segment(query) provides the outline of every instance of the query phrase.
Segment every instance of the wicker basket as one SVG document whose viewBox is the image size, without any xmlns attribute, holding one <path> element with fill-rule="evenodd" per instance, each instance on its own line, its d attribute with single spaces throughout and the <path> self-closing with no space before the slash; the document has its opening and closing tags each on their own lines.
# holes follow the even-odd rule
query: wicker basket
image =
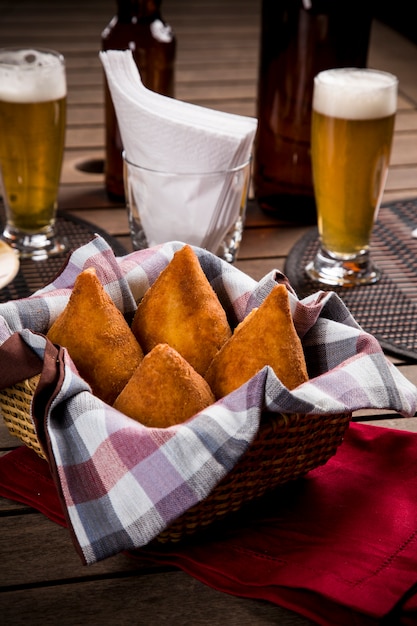
<svg viewBox="0 0 417 626">
<path fill-rule="evenodd" d="M 245 504 L 279 485 L 302 476 L 311 470 L 327 462 L 334 454 L 341 443 L 346 429 L 351 418 L 351 414 L 325 415 L 286 415 L 271 413 L 265 413 L 256 439 L 235 467 L 216 487 L 207 498 L 187 511 L 157 537 L 159 543 L 175 542 L 218 520 L 225 515 L 238 510 Z M 8 389 L 0 391 L 0 407 L 6 424 L 11 434 L 17 437 L 41 457 L 47 458 L 38 440 L 30 412 L 32 399 L 39 377 L 35 376 Z"/>
<path fill-rule="evenodd" d="M 31 406 L 33 397 L 40 377 L 40 373 L 11 387 L 0 391 L 0 409 L 7 427 L 11 435 L 18 437 L 26 446 L 33 449 L 43 459 L 47 458 L 38 439 L 35 428 L 31 418 Z"/>
<path fill-rule="evenodd" d="M 317 415 L 308 416 L 296 414 L 288 415 L 267 413 L 264 417 L 256 439 L 234 468 L 216 487 L 205 500 L 190 509 L 158 536 L 157 541 L 161 543 L 176 541 L 218 520 L 225 515 L 238 510 L 245 504 L 282 484 L 290 481 L 327 462 L 335 453 L 342 440 L 352 415 L 343 414 L 327 416 Z"/>
</svg>

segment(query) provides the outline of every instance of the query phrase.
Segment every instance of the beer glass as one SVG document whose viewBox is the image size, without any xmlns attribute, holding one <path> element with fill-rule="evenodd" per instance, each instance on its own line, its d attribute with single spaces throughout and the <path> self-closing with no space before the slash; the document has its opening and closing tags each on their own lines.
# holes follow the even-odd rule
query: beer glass
<svg viewBox="0 0 417 626">
<path fill-rule="evenodd" d="M 55 231 L 57 201 L 64 147 L 66 120 L 66 76 L 63 56 L 55 51 L 9 48 L 0 50 L 0 176 L 1 188 L 6 215 L 6 224 L 2 236 L 4 240 L 17 250 L 22 258 L 45 259 L 66 250 L 65 241 L 59 240 Z"/>
<path fill-rule="evenodd" d="M 370 238 L 384 189 L 389 163 L 397 103 L 398 78 L 389 73 L 370 69 L 340 68 L 320 72 L 314 79 L 311 146 L 314 189 L 317 207 L 320 248 L 314 260 L 307 265 L 306 272 L 314 280 L 327 285 L 352 287 L 356 285 L 374 283 L 380 278 L 380 272 L 373 264 L 370 257 Z"/>
</svg>

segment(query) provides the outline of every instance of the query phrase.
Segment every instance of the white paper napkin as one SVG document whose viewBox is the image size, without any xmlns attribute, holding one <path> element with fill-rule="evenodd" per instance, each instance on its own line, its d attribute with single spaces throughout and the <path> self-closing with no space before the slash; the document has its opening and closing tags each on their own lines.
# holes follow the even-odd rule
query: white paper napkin
<svg viewBox="0 0 417 626">
<path fill-rule="evenodd" d="M 173 99 L 151 91 L 144 86 L 130 50 L 122 51 L 111 50 L 100 54 L 116 112 L 123 145 L 129 161 L 140 166 L 159 171 L 181 173 L 202 173 L 223 171 L 237 166 L 249 160 L 257 127 L 256 118 L 225 113 Z M 194 215 L 187 215 L 187 208 L 181 200 L 185 197 L 195 197 L 195 190 L 191 189 L 176 194 L 172 188 L 169 194 L 169 202 L 159 201 L 154 226 L 149 219 L 147 238 L 152 244 L 179 238 L 177 232 L 170 236 L 167 227 L 162 234 L 158 226 L 163 222 L 165 213 L 178 214 L 177 225 L 185 222 L 195 223 L 199 232 L 193 233 L 192 243 L 212 248 L 218 244 L 239 215 L 236 202 L 231 206 L 224 202 L 226 189 L 231 180 L 229 176 L 224 184 L 220 182 L 213 193 L 213 179 L 196 181 L 189 178 L 186 184 L 200 189 L 200 198 L 211 197 L 210 205 L 201 203 L 202 220 Z M 147 195 L 153 194 L 163 196 L 163 190 L 147 189 Z M 211 189 L 201 191 L 203 184 L 210 185 Z M 179 178 L 178 185 L 184 186 L 184 180 Z M 193 203 L 189 211 L 196 210 Z M 206 232 L 209 227 L 214 233 Z M 215 236 L 213 226 L 217 226 Z"/>
</svg>

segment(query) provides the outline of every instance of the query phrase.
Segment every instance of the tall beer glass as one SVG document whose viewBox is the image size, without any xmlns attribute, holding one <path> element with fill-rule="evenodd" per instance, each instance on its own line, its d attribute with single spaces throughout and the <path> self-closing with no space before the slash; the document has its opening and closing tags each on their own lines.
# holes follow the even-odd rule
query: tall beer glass
<svg viewBox="0 0 417 626">
<path fill-rule="evenodd" d="M 65 243 L 58 240 L 55 229 L 58 189 L 60 180 L 65 138 L 66 116 L 66 76 L 63 56 L 53 50 L 10 49 L 0 49 L 0 176 L 1 188 L 6 214 L 6 225 L 3 232 L 3 239 L 16 249 L 22 258 L 44 259 L 65 249 Z"/>
<path fill-rule="evenodd" d="M 306 268 L 307 274 L 316 281 L 329 285 L 352 286 L 376 282 L 381 274 L 372 264 L 369 251 L 371 234 L 384 189 L 389 163 L 397 101 L 398 80 L 393 74 L 370 69 L 342 68 L 322 71 L 314 79 L 311 146 L 314 189 L 317 207 L 320 248 L 315 258 Z"/>
</svg>

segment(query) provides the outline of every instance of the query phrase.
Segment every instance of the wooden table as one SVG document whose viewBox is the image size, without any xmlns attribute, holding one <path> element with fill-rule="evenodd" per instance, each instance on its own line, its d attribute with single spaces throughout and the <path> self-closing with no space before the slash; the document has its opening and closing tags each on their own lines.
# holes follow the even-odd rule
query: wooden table
<svg viewBox="0 0 417 626">
<path fill-rule="evenodd" d="M 168 624 L 197 626 L 201 624 L 308 624 L 307 620 L 267 603 L 237 598 L 214 591 L 180 571 L 139 565 L 120 555 L 88 568 L 82 567 L 66 530 L 29 508 L 1 498 L 0 508 L 0 613 L 3 624 L 77 625 L 82 624 Z M 0 0 L 0 36 L 2 45 L 33 45 L 59 49 L 67 59 L 69 108 L 65 158 L 59 199 L 60 209 L 98 225 L 130 250 L 125 206 L 108 201 L 104 190 L 102 173 L 104 130 L 102 71 L 97 55 L 100 45 L 100 33 L 113 14 L 115 3 L 111 0 L 40 0 L 36 3 L 29 0 Z M 163 15 L 174 27 L 178 40 L 176 96 L 180 99 L 240 114 L 255 115 L 260 2 L 256 0 L 164 0 Z M 417 46 L 379 22 L 374 22 L 368 65 L 395 72 L 400 80 L 400 94 L 392 160 L 384 201 L 417 196 Z M 286 257 L 294 244 L 307 231 L 305 226 L 283 226 L 252 206 L 248 213 L 246 227 L 237 266 L 257 280 L 274 268 L 283 269 Z M 376 418 L 375 424 L 417 431 L 417 419 L 399 419 L 397 414 L 369 415 L 362 416 Z M 395 364 L 412 382 L 417 383 L 417 366 L 411 361 L 392 358 Z M 0 423 L 0 453 L 4 454 L 18 444 Z"/>
</svg>

